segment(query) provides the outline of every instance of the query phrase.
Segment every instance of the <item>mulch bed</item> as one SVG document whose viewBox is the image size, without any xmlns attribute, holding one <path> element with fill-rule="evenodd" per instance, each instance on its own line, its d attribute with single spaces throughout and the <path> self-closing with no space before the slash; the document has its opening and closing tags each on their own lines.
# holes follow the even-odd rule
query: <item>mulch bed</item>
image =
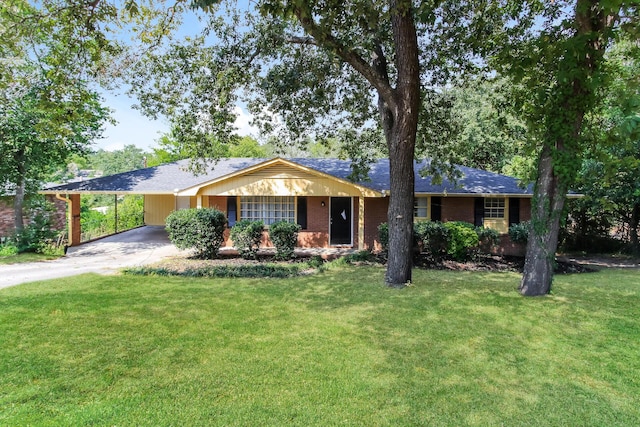
<svg viewBox="0 0 640 427">
<path fill-rule="evenodd" d="M 464 262 L 459 262 L 451 260 L 447 260 L 435 262 L 424 261 L 417 266 L 420 268 L 459 271 L 506 271 L 522 273 L 524 266 L 524 258 L 512 256 L 483 256 L 475 260 Z M 572 261 L 558 260 L 556 262 L 555 274 L 560 274 L 583 273 L 594 272 L 598 269 Z"/>
</svg>

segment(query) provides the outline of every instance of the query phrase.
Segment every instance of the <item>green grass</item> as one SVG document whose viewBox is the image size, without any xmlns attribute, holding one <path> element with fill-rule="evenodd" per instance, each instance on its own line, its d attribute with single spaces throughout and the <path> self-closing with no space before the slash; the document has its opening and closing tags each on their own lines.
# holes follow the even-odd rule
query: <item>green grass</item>
<svg viewBox="0 0 640 427">
<path fill-rule="evenodd" d="M 557 276 L 553 296 L 523 299 L 516 291 L 518 274 L 416 271 L 413 285 L 402 290 L 384 288 L 382 268 L 341 266 L 316 275 L 284 279 L 214 279 L 83 275 L 76 278 L 30 284 L 0 290 L 0 425 L 136 425 L 304 426 L 351 425 L 374 426 L 432 425 L 632 426 L 640 424 L 640 315 L 640 273 L 636 270 L 611 270 L 590 274 Z"/>
<path fill-rule="evenodd" d="M 5 256 L 0 256 L 0 265 L 22 263 L 37 262 L 55 259 L 60 258 L 63 254 L 58 255 L 42 254 L 30 252 L 25 252 L 20 254 Z"/>
</svg>

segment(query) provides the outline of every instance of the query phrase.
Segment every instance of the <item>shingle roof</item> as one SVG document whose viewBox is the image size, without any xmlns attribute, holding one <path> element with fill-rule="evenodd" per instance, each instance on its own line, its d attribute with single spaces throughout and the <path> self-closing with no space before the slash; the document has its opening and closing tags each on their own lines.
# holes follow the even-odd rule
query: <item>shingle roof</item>
<svg viewBox="0 0 640 427">
<path fill-rule="evenodd" d="M 45 192 L 97 193 L 102 192 L 108 193 L 169 194 L 205 183 L 262 163 L 269 159 L 240 158 L 220 159 L 205 174 L 197 176 L 187 170 L 188 160 L 184 160 L 153 167 L 47 188 Z M 516 178 L 467 167 L 457 166 L 463 177 L 458 180 L 458 186 L 445 179 L 441 185 L 432 184 L 430 177 L 421 177 L 418 171 L 424 167 L 426 163 L 415 163 L 415 193 L 446 194 L 499 194 L 532 195 L 531 186 L 524 189 L 520 187 Z M 292 158 L 287 161 L 348 181 L 351 162 L 347 160 L 331 159 Z M 389 159 L 382 159 L 371 165 L 369 176 L 370 180 L 356 183 L 362 186 L 382 192 L 389 191 Z"/>
</svg>

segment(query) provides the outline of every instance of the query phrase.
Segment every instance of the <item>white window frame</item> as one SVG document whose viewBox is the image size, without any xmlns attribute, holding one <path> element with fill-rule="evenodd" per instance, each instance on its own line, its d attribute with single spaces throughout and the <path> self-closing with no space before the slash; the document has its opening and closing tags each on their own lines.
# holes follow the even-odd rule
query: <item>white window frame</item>
<svg viewBox="0 0 640 427">
<path fill-rule="evenodd" d="M 285 220 L 289 222 L 296 223 L 297 213 L 297 201 L 295 196 L 239 196 L 238 216 L 240 220 L 263 221 L 266 227 L 277 221 Z"/>
<path fill-rule="evenodd" d="M 506 214 L 506 197 L 484 197 L 484 218 L 497 219 L 504 219 Z"/>
<path fill-rule="evenodd" d="M 414 196 L 414 206 L 413 213 L 414 219 L 422 220 L 426 220 L 430 218 L 429 213 L 429 196 Z M 424 209 L 425 216 L 419 215 L 419 209 Z M 419 201 L 421 201 L 424 200 L 424 206 L 419 206 Z"/>
</svg>

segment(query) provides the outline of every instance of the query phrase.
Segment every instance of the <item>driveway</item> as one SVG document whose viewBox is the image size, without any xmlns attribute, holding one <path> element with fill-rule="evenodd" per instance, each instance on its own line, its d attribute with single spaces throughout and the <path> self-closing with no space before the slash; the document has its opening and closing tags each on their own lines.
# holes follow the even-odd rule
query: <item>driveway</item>
<svg viewBox="0 0 640 427">
<path fill-rule="evenodd" d="M 145 226 L 78 246 L 69 248 L 66 256 L 55 260 L 20 264 L 0 265 L 0 288 L 6 287 L 28 282 L 60 278 L 86 273 L 112 274 L 123 268 L 143 265 L 156 262 L 164 258 L 177 255 L 181 252 L 171 244 L 163 226 Z"/>
</svg>

